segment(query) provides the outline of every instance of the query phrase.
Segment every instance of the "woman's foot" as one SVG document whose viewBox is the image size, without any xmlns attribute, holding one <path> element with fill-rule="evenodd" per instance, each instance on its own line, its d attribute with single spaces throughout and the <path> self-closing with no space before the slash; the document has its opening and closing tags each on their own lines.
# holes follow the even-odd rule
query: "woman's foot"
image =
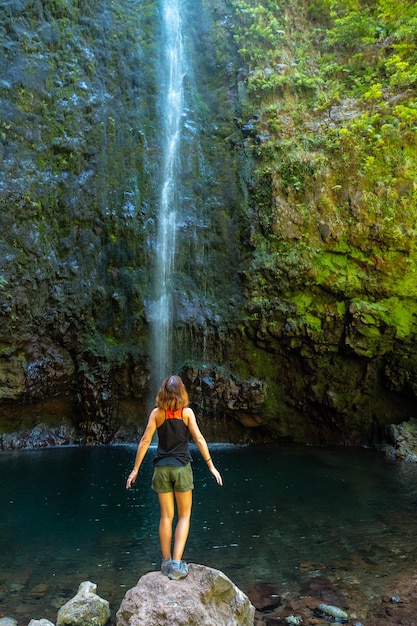
<svg viewBox="0 0 417 626">
<path fill-rule="evenodd" d="M 176 562 L 172 561 L 168 573 L 168 577 L 172 580 L 179 580 L 185 578 L 188 574 L 188 564 L 184 561 L 180 561 L 178 566 Z"/>
<path fill-rule="evenodd" d="M 161 573 L 164 575 L 168 575 L 170 569 L 172 564 L 172 559 L 170 558 L 166 560 L 162 560 L 161 567 Z"/>
</svg>

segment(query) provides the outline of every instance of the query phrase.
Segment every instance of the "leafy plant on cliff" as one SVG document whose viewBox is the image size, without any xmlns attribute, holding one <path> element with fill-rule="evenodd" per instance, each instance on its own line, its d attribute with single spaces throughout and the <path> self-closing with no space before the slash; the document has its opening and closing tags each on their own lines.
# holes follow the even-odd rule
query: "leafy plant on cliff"
<svg viewBox="0 0 417 626">
<path fill-rule="evenodd" d="M 246 117 L 257 114 L 256 137 L 250 146 L 261 186 L 265 186 L 264 172 L 268 172 L 271 188 L 269 202 L 256 202 L 258 216 L 252 241 L 256 243 L 251 266 L 255 273 L 248 275 L 249 292 L 262 297 L 266 309 L 270 300 L 283 293 L 291 303 L 291 291 L 307 277 L 306 288 L 333 292 L 337 298 L 361 294 L 367 302 L 384 298 L 384 309 L 394 325 L 398 324 L 397 337 L 412 333 L 412 317 L 398 312 L 407 309 L 406 300 L 394 301 L 394 297 L 416 297 L 417 136 L 416 95 L 417 61 L 417 4 L 410 0 L 378 0 L 364 3 L 357 0 L 315 0 L 308 3 L 292 0 L 287 4 L 248 0 L 230 3 L 236 12 L 235 36 L 247 67 L 246 83 L 249 98 L 244 109 Z M 287 255 L 279 255 L 283 241 L 291 250 L 292 280 L 285 281 Z M 278 24 L 279 34 L 271 32 L 273 24 Z M 268 33 L 267 15 L 271 28 Z"/>
</svg>

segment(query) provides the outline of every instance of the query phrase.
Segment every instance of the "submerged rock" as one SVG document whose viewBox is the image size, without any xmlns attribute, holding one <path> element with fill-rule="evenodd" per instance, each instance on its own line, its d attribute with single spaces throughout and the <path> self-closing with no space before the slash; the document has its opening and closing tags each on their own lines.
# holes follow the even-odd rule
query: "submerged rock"
<svg viewBox="0 0 417 626">
<path fill-rule="evenodd" d="M 280 606 L 281 604 L 281 597 L 276 585 L 273 585 L 269 583 L 258 583 L 245 590 L 247 595 L 252 603 L 259 612 L 268 612 Z"/>
<path fill-rule="evenodd" d="M 221 571 L 200 565 L 190 564 L 188 577 L 180 581 L 172 581 L 159 572 L 151 572 L 142 577 L 136 586 L 127 592 L 117 613 L 117 626 L 171 626 L 175 624 L 186 626 L 253 626 L 255 610 L 247 596 L 227 577 Z"/>
<path fill-rule="evenodd" d="M 303 585 L 301 589 L 302 596 L 310 596 L 321 600 L 326 604 L 335 606 L 336 605 L 346 606 L 346 598 L 344 593 L 339 589 L 327 578 L 323 576 L 314 576 Z"/>
<path fill-rule="evenodd" d="M 331 605 L 323 604 L 319 604 L 314 611 L 315 615 L 316 615 L 325 619 L 332 622 L 343 623 L 347 623 L 350 615 L 343 610 L 335 606 Z"/>
<path fill-rule="evenodd" d="M 76 596 L 69 601 L 58 611 L 57 620 L 57 626 L 71 625 L 78 626 L 104 626 L 110 618 L 109 602 L 96 595 L 97 585 L 89 581 L 81 582 Z"/>
</svg>

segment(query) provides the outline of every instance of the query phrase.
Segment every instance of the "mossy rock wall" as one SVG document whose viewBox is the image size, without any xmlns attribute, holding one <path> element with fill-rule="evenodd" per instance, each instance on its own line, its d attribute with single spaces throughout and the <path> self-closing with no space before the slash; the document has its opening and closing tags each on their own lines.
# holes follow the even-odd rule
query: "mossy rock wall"
<svg viewBox="0 0 417 626">
<path fill-rule="evenodd" d="M 16 424 L 13 404 L 46 406 L 44 402 L 54 397 L 66 416 L 74 420 L 89 440 L 110 441 L 117 430 L 125 402 L 135 401 L 148 408 L 151 361 L 149 304 L 152 297 L 156 228 L 161 180 L 162 127 L 161 96 L 165 81 L 160 72 L 162 49 L 160 3 L 148 0 L 142 2 L 95 0 L 87 4 L 72 0 L 36 2 L 9 0 L 0 6 L 2 59 L 0 89 L 0 218 L 2 230 L 0 242 L 0 402 L 4 429 L 11 430 Z M 176 368 L 187 358 L 201 358 L 206 335 L 217 334 L 216 325 L 228 324 L 230 294 L 236 292 L 238 256 L 236 229 L 240 194 L 233 157 L 226 138 L 234 127 L 233 73 L 228 65 L 233 44 L 224 35 L 224 5 L 204 2 L 184 3 L 187 28 L 184 41 L 191 61 L 186 81 L 187 118 L 183 120 L 180 183 L 184 216 L 179 226 L 174 292 L 177 314 L 175 322 Z"/>
<path fill-rule="evenodd" d="M 284 439 L 320 443 L 359 444 L 379 441 L 389 423 L 407 420 L 413 414 L 417 387 L 416 345 L 416 91 L 415 2 L 369 2 L 364 7 L 332 1 L 202 0 L 184 3 L 190 71 L 186 81 L 187 119 L 183 123 L 181 192 L 182 208 L 174 285 L 176 315 L 173 326 L 175 369 L 184 373 L 194 406 L 214 438 L 253 441 Z M 3 431 L 19 428 L 16 408 L 37 406 L 33 419 L 49 423 L 58 414 L 75 424 L 85 441 L 109 442 L 140 429 L 154 393 L 149 382 L 152 365 L 149 305 L 152 298 L 161 157 L 160 4 L 154 1 L 94 0 L 85 5 L 75 0 L 8 0 L 0 5 L 2 59 L 0 89 L 0 255 L 0 417 Z M 26 411 L 22 424 L 30 428 Z"/>
<path fill-rule="evenodd" d="M 314 3 L 291 2 L 284 4 L 241 2 L 235 4 L 236 37 L 248 71 L 242 83 L 242 151 L 253 160 L 253 177 L 250 182 L 249 224 L 245 240 L 249 253 L 244 261 L 245 295 L 242 333 L 246 341 L 239 368 L 265 380 L 270 391 L 266 409 L 279 435 L 303 441 L 368 442 L 384 436 L 385 425 L 413 415 L 415 398 L 415 350 L 417 301 L 416 264 L 416 89 L 414 25 L 417 19 L 416 4 L 372 2 L 360 5 L 322 0 Z"/>
</svg>

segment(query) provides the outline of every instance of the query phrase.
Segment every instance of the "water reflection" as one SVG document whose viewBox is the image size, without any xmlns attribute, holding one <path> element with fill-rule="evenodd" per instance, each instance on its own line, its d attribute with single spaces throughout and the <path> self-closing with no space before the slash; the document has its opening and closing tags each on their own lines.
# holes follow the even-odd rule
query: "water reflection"
<svg viewBox="0 0 417 626">
<path fill-rule="evenodd" d="M 295 591 L 312 576 L 324 575 L 365 600 L 379 594 L 391 577 L 414 566 L 415 558 L 414 538 L 417 530 L 417 467 L 392 464 L 371 451 L 328 450 L 305 447 L 252 447 L 212 446 L 213 454 L 224 478 L 224 488 L 218 488 L 198 454 L 194 454 L 195 490 L 192 526 L 184 558 L 223 570 L 240 587 L 259 581 L 271 582 Z M 2 565 L 0 577 L 0 611 L 26 624 L 32 618 L 45 617 L 55 622 L 57 608 L 74 595 L 80 581 L 91 580 L 98 585 L 98 593 L 109 600 L 113 611 L 117 610 L 126 589 L 134 585 L 140 576 L 159 565 L 158 512 L 156 497 L 150 488 L 153 450 L 149 451 L 134 489 L 125 491 L 125 478 L 134 460 L 135 446 L 53 449 L 44 451 L 4 452 L 0 455 L 0 468 L 2 475 L 0 538 Z"/>
</svg>

